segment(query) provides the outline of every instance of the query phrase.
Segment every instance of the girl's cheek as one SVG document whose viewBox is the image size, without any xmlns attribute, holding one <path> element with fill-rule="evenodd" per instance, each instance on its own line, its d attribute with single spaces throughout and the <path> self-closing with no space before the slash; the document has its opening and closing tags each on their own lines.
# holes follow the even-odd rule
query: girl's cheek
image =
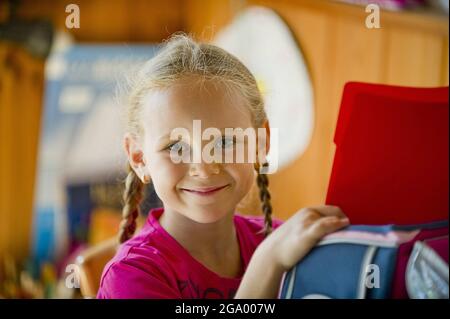
<svg viewBox="0 0 450 319">
<path fill-rule="evenodd" d="M 160 157 L 153 160 L 152 170 L 155 176 L 157 176 L 165 181 L 165 183 L 176 184 L 184 177 L 185 173 L 185 165 L 173 163 L 169 157 Z"/>
<path fill-rule="evenodd" d="M 245 193 L 249 191 L 252 185 L 254 177 L 254 171 L 253 164 L 245 163 L 247 164 L 232 164 L 227 166 L 226 168 L 235 181 L 237 185 L 236 185 L 239 190 Z"/>
<path fill-rule="evenodd" d="M 152 173 L 153 185 L 158 196 L 162 201 L 170 201 L 174 199 L 175 194 L 177 186 L 184 176 L 183 173 L 177 165 L 172 163 L 168 163 L 165 161 L 153 162 Z"/>
</svg>

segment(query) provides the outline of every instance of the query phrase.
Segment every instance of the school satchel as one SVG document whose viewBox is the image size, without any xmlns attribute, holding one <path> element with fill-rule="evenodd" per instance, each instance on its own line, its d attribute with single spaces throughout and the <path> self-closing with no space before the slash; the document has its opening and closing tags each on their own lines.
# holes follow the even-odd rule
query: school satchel
<svg viewBox="0 0 450 319">
<path fill-rule="evenodd" d="M 375 299 L 398 298 L 449 298 L 448 285 L 449 279 L 448 256 L 448 220 L 418 225 L 400 226 L 391 225 L 379 226 L 350 226 L 343 230 L 327 236 L 291 270 L 285 274 L 282 283 L 279 298 L 284 299 Z"/>
<path fill-rule="evenodd" d="M 448 224 L 449 202 L 449 87 L 429 88 L 418 88 L 356 82 L 348 82 L 344 87 L 334 139 L 336 149 L 326 199 L 326 204 L 339 206 L 350 220 L 351 225 L 371 225 L 367 226 L 349 226 L 344 230 L 327 237 L 290 271 L 286 273 L 280 291 L 281 298 L 448 298 Z"/>
</svg>

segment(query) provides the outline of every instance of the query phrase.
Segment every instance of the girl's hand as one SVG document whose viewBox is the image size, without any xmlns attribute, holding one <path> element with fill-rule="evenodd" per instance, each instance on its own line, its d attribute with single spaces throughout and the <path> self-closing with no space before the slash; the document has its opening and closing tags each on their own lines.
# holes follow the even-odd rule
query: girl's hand
<svg viewBox="0 0 450 319">
<path fill-rule="evenodd" d="M 271 255 L 276 267 L 284 271 L 288 271 L 312 249 L 322 237 L 339 229 L 349 224 L 349 221 L 339 207 L 326 205 L 315 207 L 305 208 L 299 211 L 280 226 L 261 243 L 261 248 Z"/>
</svg>

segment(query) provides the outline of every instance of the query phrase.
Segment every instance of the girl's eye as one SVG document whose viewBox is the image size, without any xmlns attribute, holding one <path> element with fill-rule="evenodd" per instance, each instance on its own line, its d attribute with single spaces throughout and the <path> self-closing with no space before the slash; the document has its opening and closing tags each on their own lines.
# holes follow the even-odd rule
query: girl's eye
<svg viewBox="0 0 450 319">
<path fill-rule="evenodd" d="M 218 146 L 216 147 L 227 148 L 234 146 L 235 142 L 233 137 L 221 137 L 223 138 L 219 139 L 216 145 Z"/>
<path fill-rule="evenodd" d="M 168 146 L 167 149 L 168 150 L 172 152 L 177 152 L 177 153 L 185 151 L 189 149 L 189 146 L 185 143 L 181 141 L 180 141 L 178 142 L 177 142 Z"/>
</svg>

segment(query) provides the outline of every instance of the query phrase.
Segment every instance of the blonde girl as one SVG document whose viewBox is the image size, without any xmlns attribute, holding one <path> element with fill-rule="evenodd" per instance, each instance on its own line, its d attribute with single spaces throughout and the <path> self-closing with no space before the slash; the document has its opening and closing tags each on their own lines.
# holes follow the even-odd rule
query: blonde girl
<svg viewBox="0 0 450 319">
<path fill-rule="evenodd" d="M 194 120 L 200 120 L 203 127 L 212 127 L 224 132 L 226 128 L 263 128 L 269 136 L 270 130 L 262 98 L 253 75 L 237 58 L 216 46 L 197 42 L 185 35 L 177 34 L 167 41 L 158 54 L 146 63 L 133 82 L 127 105 L 127 132 L 123 140 L 129 164 L 124 194 L 123 220 L 119 232 L 120 246 L 115 256 L 104 269 L 97 298 L 277 298 L 283 273 L 291 268 L 325 235 L 347 225 L 349 221 L 338 207 L 321 206 L 302 209 L 285 222 L 273 220 L 267 176 L 259 169 L 267 163 L 256 156 L 256 162 L 237 163 L 196 161 L 174 163 L 172 154 L 190 153 L 204 144 L 181 137 L 173 141 L 171 134 L 175 128 L 183 128 L 192 134 Z M 150 181 L 164 206 L 150 211 L 145 225 L 134 235 L 143 189 Z M 244 216 L 236 212 L 236 206 L 249 192 L 256 178 L 264 217 Z M 222 153 L 235 152 L 239 145 L 248 147 L 247 142 L 222 134 L 212 145 Z M 266 154 L 270 146 L 268 141 L 255 151 Z"/>
</svg>

